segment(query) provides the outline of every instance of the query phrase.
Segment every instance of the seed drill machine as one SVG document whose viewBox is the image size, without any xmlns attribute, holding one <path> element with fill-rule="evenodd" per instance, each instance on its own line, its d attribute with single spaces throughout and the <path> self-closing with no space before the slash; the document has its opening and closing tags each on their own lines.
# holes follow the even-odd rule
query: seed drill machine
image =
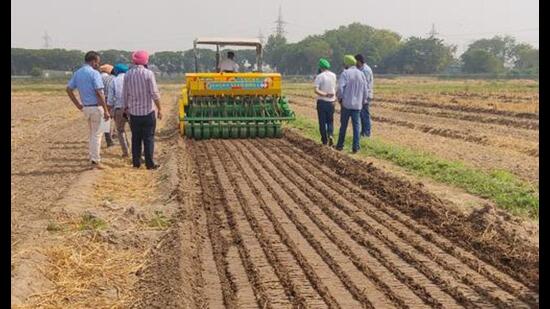
<svg viewBox="0 0 550 309">
<path fill-rule="evenodd" d="M 235 39 L 199 38 L 194 41 L 195 73 L 189 73 L 185 75 L 186 83 L 182 90 L 179 100 L 179 123 L 180 133 L 189 138 L 198 139 L 221 138 L 251 138 L 280 137 L 282 133 L 281 125 L 283 121 L 289 121 L 295 119 L 294 112 L 290 110 L 287 100 L 282 95 L 282 86 L 281 73 L 262 73 L 262 43 L 257 39 Z M 204 73 L 199 71 L 197 44 L 216 45 L 216 69 L 220 63 L 220 47 L 231 46 L 255 47 L 256 51 L 256 71 L 243 73 L 235 72 Z"/>
</svg>

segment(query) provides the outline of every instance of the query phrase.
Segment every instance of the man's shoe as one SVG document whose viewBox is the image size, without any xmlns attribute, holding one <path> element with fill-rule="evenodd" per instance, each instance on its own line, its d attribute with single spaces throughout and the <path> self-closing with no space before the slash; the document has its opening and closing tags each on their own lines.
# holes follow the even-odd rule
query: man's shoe
<svg viewBox="0 0 550 309">
<path fill-rule="evenodd" d="M 359 150 L 357 148 L 356 150 L 352 150 L 352 154 L 356 154 Z"/>
<path fill-rule="evenodd" d="M 343 149 L 343 147 L 335 147 L 333 148 L 337 151 L 342 151 Z"/>
<path fill-rule="evenodd" d="M 106 144 L 107 142 L 107 147 L 110 147 L 114 145 L 113 141 L 112 140 L 111 135 L 108 133 L 104 133 Z"/>
<path fill-rule="evenodd" d="M 147 167 L 148 170 L 155 170 L 159 168 L 160 166 L 159 164 L 155 164 L 151 167 Z"/>
<path fill-rule="evenodd" d="M 97 161 L 91 160 L 91 164 L 93 168 L 98 169 L 104 169 L 104 167 L 101 163 Z"/>
</svg>

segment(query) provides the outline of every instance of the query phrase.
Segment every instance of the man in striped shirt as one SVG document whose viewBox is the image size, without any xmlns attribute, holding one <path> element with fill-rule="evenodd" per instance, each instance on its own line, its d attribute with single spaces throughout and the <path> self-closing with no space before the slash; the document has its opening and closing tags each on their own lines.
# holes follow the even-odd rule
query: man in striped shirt
<svg viewBox="0 0 550 309">
<path fill-rule="evenodd" d="M 137 51 L 132 54 L 132 61 L 136 65 L 125 74 L 123 86 L 123 99 L 124 109 L 130 117 L 130 127 L 132 134 L 132 160 L 134 168 L 139 168 L 141 163 L 142 143 L 144 150 L 145 162 L 147 169 L 156 169 L 160 166 L 153 161 L 154 147 L 154 135 L 156 126 L 155 107 L 156 106 L 158 119 L 162 118 L 160 102 L 160 93 L 157 86 L 155 77 L 152 71 L 144 67 L 148 62 L 149 56 L 146 51 Z"/>
</svg>

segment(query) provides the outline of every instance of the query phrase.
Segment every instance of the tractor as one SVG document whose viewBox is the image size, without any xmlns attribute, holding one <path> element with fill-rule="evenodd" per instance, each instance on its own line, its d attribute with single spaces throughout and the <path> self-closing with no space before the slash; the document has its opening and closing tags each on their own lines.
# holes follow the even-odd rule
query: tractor
<svg viewBox="0 0 550 309">
<path fill-rule="evenodd" d="M 235 39 L 199 38 L 194 40 L 195 73 L 185 73 L 185 85 L 178 100 L 179 110 L 179 128 L 181 135 L 191 139 L 230 138 L 269 138 L 282 136 L 282 122 L 294 120 L 295 116 L 282 92 L 282 79 L 280 73 L 262 73 L 262 42 L 257 39 Z M 252 47 L 256 49 L 256 69 L 252 72 L 199 72 L 198 63 L 199 54 L 197 48 L 198 44 L 207 45 L 216 45 L 216 69 L 220 63 L 220 49 L 229 46 Z"/>
</svg>

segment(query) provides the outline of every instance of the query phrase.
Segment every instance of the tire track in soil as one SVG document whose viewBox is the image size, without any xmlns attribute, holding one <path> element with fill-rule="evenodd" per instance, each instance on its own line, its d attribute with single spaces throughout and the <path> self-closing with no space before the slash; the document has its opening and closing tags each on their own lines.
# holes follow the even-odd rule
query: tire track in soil
<svg viewBox="0 0 550 309">
<path fill-rule="evenodd" d="M 391 252 L 371 235 L 365 234 L 363 237 L 356 235 L 361 229 L 358 225 L 347 222 L 344 217 L 338 217 L 332 216 L 331 219 L 335 222 L 351 236 L 355 241 L 369 249 L 369 252 L 373 255 L 390 271 L 394 274 L 428 304 L 438 307 L 454 306 L 459 307 L 452 298 L 430 282 L 427 277 L 413 268 L 408 264 L 412 261 L 403 260 Z M 270 170 L 279 177 L 288 177 L 289 181 L 282 182 L 285 183 L 291 182 L 300 187 L 299 191 L 303 192 L 311 197 L 311 189 L 305 186 L 299 185 L 304 183 L 304 180 L 294 178 L 288 175 L 296 174 L 297 170 L 280 169 L 280 171 Z M 318 205 L 323 203 L 322 199 L 312 197 L 313 203 Z M 255 158 L 265 163 L 265 158 L 259 156 Z M 262 145 L 253 150 L 263 152 Z M 323 211 L 327 211 L 327 205 L 325 203 L 325 207 L 321 207 Z M 269 159 L 275 159 L 264 152 L 264 155 L 269 157 Z M 424 273 L 430 274 L 429 269 L 425 269 Z M 284 166 L 283 162 L 276 166 Z M 334 208 L 334 204 L 328 207 Z"/>
<path fill-rule="evenodd" d="M 501 289 L 532 306 L 536 306 L 538 302 L 538 296 L 523 285 L 500 271 L 476 258 L 472 254 L 454 246 L 447 240 L 439 236 L 427 228 L 415 222 L 389 205 L 385 204 L 373 196 L 366 193 L 356 186 L 343 178 L 334 179 L 332 171 L 328 167 L 318 165 L 311 161 L 309 157 L 299 150 L 298 151 L 287 142 L 280 141 L 276 142 L 270 140 L 274 153 L 288 158 L 287 162 L 292 161 L 305 169 L 318 179 L 326 183 L 330 181 L 335 182 L 338 186 L 331 186 L 332 189 L 351 202 L 354 200 L 358 210 L 362 209 L 367 216 L 381 223 L 393 233 L 402 238 L 405 242 L 410 244 L 417 250 L 449 271 L 455 272 L 455 279 L 461 280 L 468 285 L 475 286 L 477 291 L 488 297 L 487 292 L 496 292 Z M 507 295 L 509 301 L 515 301 Z M 488 280 L 492 282 L 484 282 Z"/>
<path fill-rule="evenodd" d="M 259 182 L 250 182 L 250 180 L 243 180 L 241 175 L 244 173 L 249 177 L 254 174 L 249 168 L 241 166 L 242 170 L 239 172 L 234 159 L 225 157 L 226 167 L 232 169 L 231 175 L 236 182 L 249 184 L 241 186 L 243 200 L 248 197 L 249 201 L 242 204 L 246 206 L 246 213 L 250 215 L 249 219 L 254 221 L 256 226 L 260 226 L 268 230 L 266 234 L 272 237 L 268 242 L 275 243 L 280 242 L 284 243 L 291 252 L 295 259 L 294 261 L 287 259 L 295 265 L 299 265 L 305 273 L 310 284 L 331 308 L 357 308 L 362 307 L 354 299 L 337 277 L 323 261 L 323 257 L 319 256 L 316 252 L 301 235 L 297 229 L 277 206 L 277 202 L 267 194 L 268 190 L 264 187 L 257 187 Z M 320 299 L 313 299 L 318 304 L 308 304 L 308 307 L 317 308 L 321 307 Z M 227 152 L 217 150 L 218 153 L 224 154 Z M 273 238 L 277 234 L 279 238 Z M 249 203 L 253 204 L 248 207 Z M 334 295 L 338 295 L 337 299 Z"/>
<path fill-rule="evenodd" d="M 307 181 L 312 187 L 316 187 L 320 192 L 336 191 L 334 195 L 325 197 L 331 200 L 337 205 L 354 204 L 346 206 L 345 212 L 353 217 L 354 221 L 368 230 L 377 230 L 387 241 L 388 235 L 397 240 L 393 242 L 398 244 L 396 250 L 405 251 L 409 255 L 415 256 L 416 264 L 420 261 L 430 271 L 439 273 L 438 277 L 448 277 L 451 281 L 462 282 L 462 287 L 452 287 L 451 290 L 458 290 L 466 288 L 466 293 L 472 295 L 470 287 L 483 297 L 490 300 L 496 305 L 502 307 L 510 306 L 517 307 L 527 307 L 525 303 L 520 302 L 506 291 L 501 291 L 500 288 L 454 258 L 440 250 L 435 254 L 426 248 L 434 248 L 433 244 L 426 242 L 418 244 L 418 235 L 410 230 L 394 228 L 388 230 L 389 226 L 395 225 L 394 219 L 387 216 L 383 218 L 374 212 L 367 209 L 374 208 L 368 201 L 357 195 L 346 194 L 345 186 L 341 183 L 336 186 L 321 189 L 315 182 L 324 185 L 322 181 L 326 182 L 331 180 L 299 157 L 294 159 L 289 153 L 283 154 L 282 150 L 271 142 L 273 154 L 283 158 L 289 168 L 296 171 L 303 167 L 312 177 Z M 478 303 L 485 301 L 474 295 L 472 302 Z M 343 201 L 336 200 L 331 196 L 337 196 L 342 197 Z M 362 209 L 366 210 L 364 215 L 356 215 Z M 386 208 L 391 207 L 386 204 Z M 487 303 L 482 306 L 487 307 Z M 460 299 L 465 295 L 459 296 Z"/>
<path fill-rule="evenodd" d="M 256 234 L 241 207 L 242 204 L 235 191 L 236 186 L 232 185 L 223 165 L 219 158 L 212 149 L 212 145 L 208 144 L 204 144 L 205 148 L 201 150 L 206 152 L 215 170 L 219 184 L 225 198 L 226 212 L 229 224 L 232 229 L 233 238 L 239 249 L 239 252 L 250 281 L 253 289 L 258 299 L 257 305 L 261 308 L 267 307 L 274 308 L 286 308 L 290 307 L 286 292 L 275 273 L 276 273 L 263 251 L 263 247 L 256 238 Z M 249 301 L 248 304 L 252 307 L 257 307 Z M 241 308 L 243 303 L 239 303 Z"/>
<path fill-rule="evenodd" d="M 516 290 L 520 294 L 528 298 L 536 299 L 538 305 L 538 273 L 534 268 L 537 264 L 532 259 L 533 248 L 528 245 L 523 247 L 519 254 L 511 255 L 511 241 L 512 235 L 506 231 L 499 231 L 497 238 L 480 243 L 480 230 L 470 217 L 466 217 L 451 210 L 443 212 L 439 209 L 445 208 L 441 201 L 413 186 L 364 163 L 338 154 L 329 149 L 322 148 L 314 143 L 291 132 L 287 132 L 285 142 L 288 147 L 315 166 L 324 169 L 327 175 L 334 179 L 334 174 L 339 175 L 335 180 L 348 182 L 353 181 L 351 188 L 358 188 L 358 194 L 366 199 L 371 199 L 373 205 L 405 224 L 412 230 L 416 232 L 429 242 L 434 242 L 446 252 L 451 252 L 465 263 L 487 276 L 488 274 L 502 285 Z M 515 265 L 524 265 L 528 263 L 527 269 L 520 267 L 511 267 Z M 393 207 L 383 207 L 390 201 Z M 386 202 L 380 203 L 378 199 Z"/>
<path fill-rule="evenodd" d="M 313 234 L 318 235 L 322 235 L 321 231 L 305 227 L 296 216 L 306 216 L 302 214 L 296 214 L 289 210 L 289 207 L 295 208 L 297 207 L 288 196 L 282 196 L 276 193 L 279 188 L 272 189 L 274 180 L 272 179 L 268 180 L 260 175 L 266 171 L 260 171 L 246 167 L 241 164 L 242 171 L 248 175 L 250 184 L 256 187 L 257 192 L 270 192 L 273 197 L 278 200 L 279 206 L 311 245 L 352 293 L 356 299 L 360 300 L 363 305 L 369 308 L 392 307 L 390 303 L 386 301 L 379 301 L 385 298 L 378 292 L 378 301 L 373 304 L 364 294 L 365 290 L 375 289 L 374 285 L 361 275 L 347 258 L 339 252 L 337 248 L 326 239 L 316 240 Z M 241 154 L 236 154 L 233 159 L 234 162 L 242 162 L 249 159 L 244 159 Z M 227 151 L 232 154 L 238 152 L 231 143 Z M 284 217 L 280 220 L 287 220 Z M 270 208 L 273 210 L 279 208 Z M 372 294 L 376 294 L 376 291 Z"/>
</svg>

